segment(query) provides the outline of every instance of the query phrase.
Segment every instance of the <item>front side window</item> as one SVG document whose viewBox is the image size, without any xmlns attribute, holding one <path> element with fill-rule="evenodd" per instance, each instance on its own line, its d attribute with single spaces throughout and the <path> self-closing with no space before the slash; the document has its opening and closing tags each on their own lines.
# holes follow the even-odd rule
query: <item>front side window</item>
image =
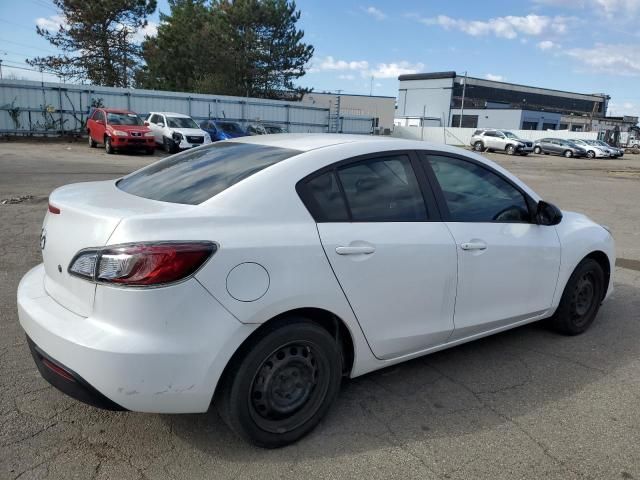
<svg viewBox="0 0 640 480">
<path fill-rule="evenodd" d="M 352 221 L 361 222 L 398 222 L 423 221 L 427 219 L 426 206 L 408 155 L 395 155 L 386 157 L 379 157 L 341 167 L 337 171 L 351 215 Z"/>
<path fill-rule="evenodd" d="M 261 145 L 236 143 L 215 143 L 210 145 L 181 153 L 166 158 L 128 175 L 117 182 L 117 187 L 125 192 L 141 197 L 166 202 L 195 205 L 203 202 L 235 184 L 272 165 L 300 153 L 300 151 Z"/>
<path fill-rule="evenodd" d="M 474 163 L 456 158 L 436 155 L 428 155 L 427 160 L 441 188 L 451 221 L 458 222 L 530 222 L 530 215 L 526 200 L 521 192 L 501 177 L 488 169 Z"/>
</svg>

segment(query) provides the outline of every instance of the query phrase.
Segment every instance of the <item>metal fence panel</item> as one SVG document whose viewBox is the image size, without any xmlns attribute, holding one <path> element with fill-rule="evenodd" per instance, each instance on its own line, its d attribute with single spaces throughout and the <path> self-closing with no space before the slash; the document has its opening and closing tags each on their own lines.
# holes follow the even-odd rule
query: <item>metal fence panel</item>
<svg viewBox="0 0 640 480">
<path fill-rule="evenodd" d="M 130 89 L 16 80 L 0 80 L 0 133 L 13 134 L 57 135 L 63 133 L 83 133 L 87 118 L 93 106 L 128 109 L 141 114 L 147 114 L 152 111 L 169 111 L 191 115 L 197 121 L 208 118 L 238 121 L 245 127 L 252 122 L 274 123 L 283 126 L 291 132 L 316 132 L 340 131 L 344 133 L 372 134 L 372 118 L 361 116 L 341 116 L 341 130 L 336 122 L 331 123 L 330 109 L 304 105 L 297 102 L 227 96 Z"/>
</svg>

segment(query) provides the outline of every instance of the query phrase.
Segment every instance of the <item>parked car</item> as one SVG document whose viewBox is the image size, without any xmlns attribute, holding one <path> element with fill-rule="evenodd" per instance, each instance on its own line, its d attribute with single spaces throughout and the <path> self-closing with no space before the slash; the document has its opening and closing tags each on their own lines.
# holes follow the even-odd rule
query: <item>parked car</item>
<svg viewBox="0 0 640 480">
<path fill-rule="evenodd" d="M 601 140 L 588 140 L 587 142 L 593 145 L 599 146 L 605 149 L 607 149 L 611 152 L 611 156 L 615 158 L 624 156 L 624 149 L 612 146 L 605 142 Z"/>
<path fill-rule="evenodd" d="M 240 124 L 236 122 L 220 120 L 210 120 L 205 120 L 200 123 L 200 127 L 210 135 L 212 141 L 217 141 L 246 136 L 247 134 Z"/>
<path fill-rule="evenodd" d="M 608 149 L 596 144 L 591 144 L 589 140 L 575 139 L 570 139 L 570 141 L 582 147 L 586 150 L 586 156 L 589 158 L 608 158 L 612 156 L 612 152 Z"/>
<path fill-rule="evenodd" d="M 247 125 L 246 129 L 246 133 L 249 135 L 264 135 L 268 133 L 262 124 L 256 123 L 251 123 Z"/>
<path fill-rule="evenodd" d="M 544 318 L 561 333 L 573 335 L 587 331 L 612 289 L 615 258 L 614 241 L 608 229 L 580 214 L 561 210 L 546 201 L 508 171 L 477 154 L 446 145 L 359 135 L 264 135 L 228 140 L 168 157 L 120 179 L 68 185 L 52 192 L 40 239 L 44 264 L 36 266 L 21 279 L 17 294 L 19 319 L 40 372 L 53 386 L 82 401 L 105 408 L 160 413 L 205 413 L 213 404 L 234 432 L 261 447 L 278 447 L 295 441 L 311 431 L 328 411 L 339 392 L 342 376 L 352 377 Z"/>
<path fill-rule="evenodd" d="M 542 153 L 547 154 L 561 155 L 568 158 L 575 157 L 587 157 L 587 151 L 584 147 L 580 146 L 573 142 L 565 139 L 553 138 L 544 138 L 534 142 L 534 152 L 538 154 Z"/>
<path fill-rule="evenodd" d="M 146 123 L 154 134 L 155 142 L 160 145 L 169 153 L 174 153 L 180 150 L 188 149 L 206 144 L 211 143 L 211 139 L 210 135 L 199 127 L 198 125 L 190 116 L 182 114 L 169 112 L 150 112 L 149 116 Z"/>
<path fill-rule="evenodd" d="M 289 133 L 285 128 L 281 126 L 276 124 L 262 123 L 253 123 L 248 125 L 246 130 L 249 135 L 257 135 L 274 134 Z"/>
<path fill-rule="evenodd" d="M 287 129 L 280 125 L 267 123 L 262 125 L 268 134 L 278 134 L 289 133 Z"/>
<path fill-rule="evenodd" d="M 86 128 L 88 139 L 89 147 L 94 148 L 99 144 L 104 144 L 106 153 L 112 154 L 119 150 L 143 150 L 150 154 L 154 154 L 155 146 L 153 134 L 149 128 L 145 126 L 136 113 L 125 110 L 118 109 L 96 108 L 88 119 Z"/>
<path fill-rule="evenodd" d="M 485 129 L 479 129 L 474 132 L 470 142 L 471 146 L 477 151 L 503 151 L 510 155 L 516 154 L 523 155 L 527 155 L 533 151 L 533 142 L 528 140 L 521 139 L 511 132 L 507 130 Z"/>
</svg>

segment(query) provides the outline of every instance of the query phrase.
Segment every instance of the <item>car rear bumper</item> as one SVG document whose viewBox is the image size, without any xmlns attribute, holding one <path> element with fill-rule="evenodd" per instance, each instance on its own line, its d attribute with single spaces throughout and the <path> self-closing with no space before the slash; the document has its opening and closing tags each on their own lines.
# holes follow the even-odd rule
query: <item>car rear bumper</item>
<svg viewBox="0 0 640 480">
<path fill-rule="evenodd" d="M 93 313 L 88 317 L 79 316 L 57 303 L 44 289 L 44 267 L 39 265 L 27 273 L 20 282 L 17 295 L 19 320 L 29 339 L 37 366 L 43 376 L 57 388 L 77 399 L 101 407 L 160 413 L 193 413 L 207 411 L 218 381 L 228 361 L 241 343 L 258 326 L 242 324 L 225 309 L 194 279 L 170 287 L 139 290 L 98 286 Z"/>
</svg>

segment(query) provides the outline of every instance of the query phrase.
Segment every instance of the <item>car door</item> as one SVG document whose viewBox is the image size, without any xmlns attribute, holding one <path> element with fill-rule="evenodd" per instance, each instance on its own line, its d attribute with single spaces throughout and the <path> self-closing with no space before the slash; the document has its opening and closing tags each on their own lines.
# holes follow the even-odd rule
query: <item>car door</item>
<svg viewBox="0 0 640 480">
<path fill-rule="evenodd" d="M 105 139 L 104 139 L 106 128 L 106 117 L 104 111 L 97 109 L 93 117 L 95 121 L 93 126 L 91 130 L 91 135 L 94 141 L 100 143 L 104 143 Z"/>
<path fill-rule="evenodd" d="M 446 342 L 453 329 L 453 312 L 457 277 L 455 244 L 446 226 L 439 220 L 432 193 L 425 188 L 425 182 L 419 184 L 415 169 L 417 159 L 414 153 L 397 152 L 354 159 L 322 170 L 304 181 L 305 202 L 316 220 L 321 242 L 334 273 L 352 308 L 374 353 L 378 358 L 387 359 L 423 350 Z"/>
<path fill-rule="evenodd" d="M 496 149 L 497 147 L 496 137 L 496 133 L 492 131 L 487 131 L 484 133 L 485 143 L 485 148 L 492 149 Z"/>
<path fill-rule="evenodd" d="M 560 243 L 554 226 L 541 226 L 533 222 L 533 201 L 506 177 L 482 163 L 465 157 L 433 152 L 423 155 L 422 161 L 434 186 L 434 191 L 443 216 L 457 246 L 458 264 L 458 283 L 454 318 L 455 328 L 452 339 L 461 339 L 507 325 L 541 316 L 551 308 L 560 266 Z"/>
</svg>

